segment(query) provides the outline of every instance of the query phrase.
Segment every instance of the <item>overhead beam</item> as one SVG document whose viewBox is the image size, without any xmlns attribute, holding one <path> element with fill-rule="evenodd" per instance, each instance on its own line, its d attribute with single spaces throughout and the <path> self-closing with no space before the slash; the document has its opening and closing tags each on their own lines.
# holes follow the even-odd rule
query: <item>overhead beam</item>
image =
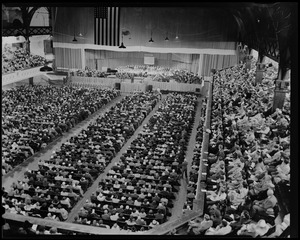
<svg viewBox="0 0 300 240">
<path fill-rule="evenodd" d="M 29 27 L 29 36 L 38 35 L 48 35 L 52 34 L 52 26 L 46 27 L 32 26 L 34 27 Z M 26 28 L 3 28 L 2 31 L 2 36 L 5 37 L 12 36 L 16 36 L 19 32 L 19 35 L 24 36 L 25 36 L 26 32 Z"/>
</svg>

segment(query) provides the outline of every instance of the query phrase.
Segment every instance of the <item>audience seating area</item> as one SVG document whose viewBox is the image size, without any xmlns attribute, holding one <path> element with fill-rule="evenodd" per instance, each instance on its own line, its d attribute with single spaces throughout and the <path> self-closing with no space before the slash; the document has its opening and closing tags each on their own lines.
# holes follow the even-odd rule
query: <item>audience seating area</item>
<svg viewBox="0 0 300 240">
<path fill-rule="evenodd" d="M 290 107 L 288 100 L 283 110 L 276 109 L 275 111 L 269 110 L 272 105 L 273 97 L 270 85 L 274 84 L 272 68 L 267 69 L 267 73 L 261 84 L 254 85 L 254 68 L 245 74 L 243 65 L 218 72 L 214 75 L 213 99 L 208 163 L 206 185 L 206 200 L 204 217 L 191 221 L 188 230 L 189 234 L 204 235 L 246 236 L 257 237 L 279 237 L 289 225 L 290 221 L 289 209 L 286 212 L 281 224 L 274 223 L 280 209 L 277 198 L 281 198 L 276 189 L 282 183 L 289 184 L 290 179 L 289 170 L 290 148 L 289 111 Z"/>
<path fill-rule="evenodd" d="M 46 63 L 46 59 L 42 57 L 37 55 L 33 55 L 27 52 L 25 48 L 17 48 L 17 49 L 13 51 L 10 47 L 6 46 L 4 46 L 4 50 L 2 54 L 2 74 L 6 74 L 35 67 L 42 66 Z"/>
<path fill-rule="evenodd" d="M 85 233 L 62 229 L 54 227 L 51 227 L 43 225 L 38 225 L 30 223 L 29 221 L 21 222 L 6 220 L 2 230 L 3 236 L 8 237 L 22 237 L 24 235 L 74 235 L 85 236 L 90 235 L 94 235 L 92 234 Z"/>
<path fill-rule="evenodd" d="M 99 183 L 99 187 L 92 195 L 80 211 L 75 221 L 77 223 L 99 226 L 104 224 L 106 227 L 115 228 L 117 223 L 119 228 L 128 230 L 134 232 L 147 230 L 165 222 L 171 214 L 171 210 L 173 207 L 173 201 L 176 197 L 180 185 L 179 181 L 181 177 L 180 164 L 183 162 L 189 137 L 193 124 L 197 102 L 197 96 L 192 94 L 169 94 L 149 121 L 149 124 L 144 125 L 143 130 L 132 143 L 126 153 L 121 156 L 120 161 L 116 163 L 109 171 L 106 177 Z"/>
<path fill-rule="evenodd" d="M 204 163 L 205 193 L 204 215 L 188 222 L 188 235 L 238 237 L 277 237 L 288 235 L 290 220 L 290 207 L 289 202 L 290 186 L 290 96 L 288 92 L 283 109 L 272 109 L 276 72 L 270 64 L 261 83 L 255 83 L 255 67 L 249 70 L 245 70 L 245 63 L 216 72 L 213 76 L 213 85 L 210 128 L 209 132 L 208 156 Z M 181 168 L 184 164 L 188 144 L 196 114 L 198 95 L 191 93 L 173 93 L 168 94 L 158 109 L 145 125 L 126 151 L 101 180 L 96 190 L 86 201 L 75 217 L 73 223 L 87 225 L 114 230 L 118 233 L 141 233 L 164 223 L 172 216 L 172 211 L 184 172 Z M 2 206 L 10 213 L 58 221 L 66 221 L 71 211 L 93 183 L 98 178 L 160 100 L 162 95 L 156 92 L 137 92 L 126 96 L 79 133 L 62 144 L 59 150 L 54 151 L 50 159 L 38 161 L 38 169 L 26 171 L 23 179 L 13 183 L 9 189 L 3 189 Z M 119 90 L 68 86 L 58 87 L 34 85 L 36 86 L 23 86 L 2 92 L 2 176 L 18 165 L 95 112 L 120 94 Z M 118 68 L 117 78 L 122 78 L 138 76 L 146 77 L 152 75 L 155 81 L 167 82 L 171 79 L 181 83 L 201 83 L 201 78 L 184 70 L 142 66 L 128 66 Z M 192 210 L 197 188 L 207 102 L 204 98 L 199 125 L 197 129 L 195 148 L 187 185 L 187 197 L 182 212 Z M 42 226 L 34 227 L 27 221 L 23 226 L 15 226 L 18 235 L 28 234 L 53 235 L 65 234 L 76 235 L 72 231 L 66 232 Z M 103 77 L 103 72 L 87 69 L 77 71 L 77 75 L 89 77 Z"/>
<path fill-rule="evenodd" d="M 29 157 L 44 148 L 50 143 L 79 123 L 98 110 L 121 93 L 116 90 L 99 89 L 68 86 L 59 87 L 35 85 L 33 86 L 23 85 L 2 92 L 2 175 L 6 174 Z"/>
<path fill-rule="evenodd" d="M 53 153 L 51 159 L 44 161 L 40 160 L 38 170 L 27 170 L 23 180 L 13 183 L 10 189 L 4 189 L 4 194 L 2 200 L 2 204 L 7 212 L 61 221 L 66 220 L 70 211 L 93 182 L 102 172 L 125 143 L 133 134 L 136 129 L 157 103 L 160 95 L 153 93 L 140 93 L 125 97 L 108 111 L 99 117 L 84 130 L 83 130 L 76 136 L 71 137 L 67 142 L 63 143 L 59 151 Z"/>
</svg>

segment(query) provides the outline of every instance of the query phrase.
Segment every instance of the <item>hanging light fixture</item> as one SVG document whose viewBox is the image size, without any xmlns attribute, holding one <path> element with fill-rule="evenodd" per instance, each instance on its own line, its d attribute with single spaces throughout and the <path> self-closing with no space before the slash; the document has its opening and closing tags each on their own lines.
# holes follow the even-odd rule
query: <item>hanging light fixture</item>
<svg viewBox="0 0 300 240">
<path fill-rule="evenodd" d="M 74 28 L 74 39 L 71 41 L 76 42 L 77 42 L 77 40 L 75 36 L 75 26 Z"/>
<path fill-rule="evenodd" d="M 50 67 L 48 65 L 49 62 L 45 62 L 44 66 L 40 68 L 40 71 L 43 72 L 50 72 L 54 70 Z"/>
<path fill-rule="evenodd" d="M 165 41 L 169 41 L 168 35 L 168 31 L 166 35 Z"/>
<path fill-rule="evenodd" d="M 154 41 L 152 38 L 152 29 L 151 31 L 151 37 L 149 41 L 151 43 L 155 42 Z"/>
<path fill-rule="evenodd" d="M 121 48 L 126 48 L 123 43 L 123 32 L 122 34 L 122 41 L 120 46 L 118 47 Z"/>
</svg>

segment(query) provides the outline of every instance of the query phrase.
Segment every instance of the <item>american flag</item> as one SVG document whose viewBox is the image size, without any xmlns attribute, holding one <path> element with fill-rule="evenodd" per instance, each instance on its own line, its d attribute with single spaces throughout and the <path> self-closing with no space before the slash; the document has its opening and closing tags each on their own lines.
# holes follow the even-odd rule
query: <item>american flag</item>
<svg viewBox="0 0 300 240">
<path fill-rule="evenodd" d="M 120 40 L 120 8 L 118 7 L 95 7 L 94 14 L 95 12 L 94 33 L 95 33 L 94 38 L 94 44 L 98 45 L 119 46 Z"/>
</svg>

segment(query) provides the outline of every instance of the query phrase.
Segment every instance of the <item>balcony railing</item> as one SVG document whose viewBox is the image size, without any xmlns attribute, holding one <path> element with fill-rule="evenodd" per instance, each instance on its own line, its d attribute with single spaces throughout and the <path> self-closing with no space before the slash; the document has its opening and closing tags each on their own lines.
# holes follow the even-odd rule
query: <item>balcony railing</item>
<svg viewBox="0 0 300 240">
<path fill-rule="evenodd" d="M 2 86 L 3 86 L 17 82 L 33 77 L 38 76 L 42 74 L 42 72 L 40 72 L 40 68 L 43 66 L 39 66 L 39 67 L 32 68 L 24 70 L 17 71 L 15 72 L 2 75 Z"/>
</svg>

